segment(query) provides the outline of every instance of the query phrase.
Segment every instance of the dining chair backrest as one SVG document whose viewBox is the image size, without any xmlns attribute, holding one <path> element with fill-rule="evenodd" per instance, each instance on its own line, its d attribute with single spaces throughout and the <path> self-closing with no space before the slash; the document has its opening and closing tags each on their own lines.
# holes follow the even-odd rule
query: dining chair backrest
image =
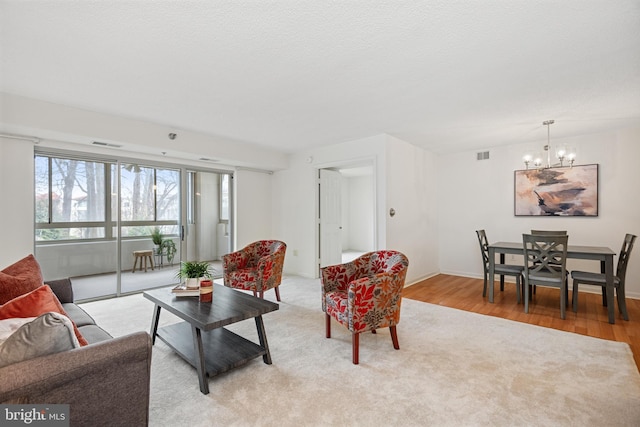
<svg viewBox="0 0 640 427">
<path fill-rule="evenodd" d="M 478 239 L 483 259 L 483 264 L 485 273 L 488 273 L 489 267 L 488 243 L 486 233 L 484 229 L 478 230 L 476 232 Z"/>
<path fill-rule="evenodd" d="M 624 281 L 630 253 L 632 251 L 636 236 L 631 234 L 626 234 L 619 256 L 618 261 L 616 275 L 620 281 Z"/>
<path fill-rule="evenodd" d="M 565 230 L 535 230 L 531 229 L 531 234 L 536 235 L 567 235 L 567 231 Z"/>
<path fill-rule="evenodd" d="M 562 282 L 566 277 L 566 264 L 568 235 L 549 235 L 523 234 L 523 242 L 525 262 L 529 267 L 525 269 L 525 276 L 541 278 L 556 279 Z"/>
</svg>

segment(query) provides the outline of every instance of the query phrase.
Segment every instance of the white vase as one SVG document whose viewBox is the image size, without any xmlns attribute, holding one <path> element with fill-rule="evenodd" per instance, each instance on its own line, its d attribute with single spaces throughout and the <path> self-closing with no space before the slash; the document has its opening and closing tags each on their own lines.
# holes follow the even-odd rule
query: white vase
<svg viewBox="0 0 640 427">
<path fill-rule="evenodd" d="M 187 288 L 191 288 L 195 289 L 199 288 L 199 284 L 200 278 L 187 278 L 185 283 Z"/>
</svg>

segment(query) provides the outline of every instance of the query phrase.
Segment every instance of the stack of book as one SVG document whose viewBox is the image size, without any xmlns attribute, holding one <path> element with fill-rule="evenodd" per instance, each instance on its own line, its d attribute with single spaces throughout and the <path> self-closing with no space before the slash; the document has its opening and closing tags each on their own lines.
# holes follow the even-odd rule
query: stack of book
<svg viewBox="0 0 640 427">
<path fill-rule="evenodd" d="M 186 284 L 180 284 L 172 288 L 172 293 L 177 296 L 199 296 L 200 292 L 199 287 L 191 288 L 193 287 L 187 287 Z"/>
</svg>

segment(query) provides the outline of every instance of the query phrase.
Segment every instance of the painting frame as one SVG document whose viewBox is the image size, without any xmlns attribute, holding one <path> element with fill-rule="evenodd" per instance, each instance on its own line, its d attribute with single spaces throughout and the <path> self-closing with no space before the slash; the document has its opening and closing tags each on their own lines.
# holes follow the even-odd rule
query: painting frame
<svg viewBox="0 0 640 427">
<path fill-rule="evenodd" d="M 518 170 L 514 171 L 514 216 L 555 216 L 559 217 L 574 216 L 595 217 L 599 216 L 599 164 L 589 164 L 570 167 L 554 167 L 550 168 Z"/>
</svg>

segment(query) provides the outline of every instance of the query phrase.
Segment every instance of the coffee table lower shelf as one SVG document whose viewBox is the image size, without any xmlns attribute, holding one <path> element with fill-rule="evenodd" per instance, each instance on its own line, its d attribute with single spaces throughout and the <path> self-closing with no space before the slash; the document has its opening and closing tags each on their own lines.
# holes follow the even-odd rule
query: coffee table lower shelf
<svg viewBox="0 0 640 427">
<path fill-rule="evenodd" d="M 257 357 L 267 355 L 267 350 L 263 347 L 236 334 L 224 328 L 219 328 L 201 332 L 205 361 L 205 368 L 207 376 L 212 377 L 220 374 L 242 365 Z M 193 366 L 197 368 L 194 345 L 194 339 L 190 324 L 186 322 L 181 322 L 157 329 L 157 337 L 159 338 Z"/>
</svg>

